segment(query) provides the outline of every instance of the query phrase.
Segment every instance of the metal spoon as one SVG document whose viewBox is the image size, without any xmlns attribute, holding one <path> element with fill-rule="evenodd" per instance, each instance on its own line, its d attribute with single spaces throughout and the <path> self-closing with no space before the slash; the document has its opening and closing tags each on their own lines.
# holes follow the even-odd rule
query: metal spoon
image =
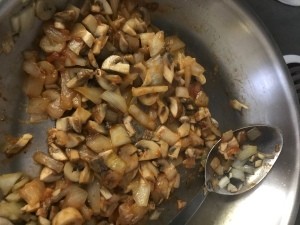
<svg viewBox="0 0 300 225">
<path fill-rule="evenodd" d="M 237 195 L 245 192 L 250 190 L 258 185 L 266 176 L 272 168 L 281 152 L 283 143 L 283 139 L 281 131 L 277 128 L 271 126 L 265 125 L 257 125 L 253 126 L 250 126 L 238 129 L 234 131 L 234 135 L 241 131 L 245 131 L 247 132 L 253 128 L 257 128 L 262 134 L 256 139 L 250 142 L 249 144 L 257 146 L 260 152 L 268 156 L 273 156 L 264 158 L 262 166 L 256 169 L 254 174 L 247 176 L 245 181 L 242 186 L 238 191 L 234 192 L 230 192 L 225 189 L 212 188 L 211 181 L 215 175 L 215 173 L 210 166 L 210 162 L 211 162 L 213 158 L 220 154 L 218 148 L 220 144 L 221 139 L 213 146 L 208 155 L 205 167 L 205 185 L 208 192 L 214 192 L 223 195 Z M 188 203 L 186 207 L 181 210 L 169 224 L 170 225 L 183 225 L 188 223 L 191 218 L 200 207 L 204 200 L 207 195 L 202 190 Z"/>
</svg>

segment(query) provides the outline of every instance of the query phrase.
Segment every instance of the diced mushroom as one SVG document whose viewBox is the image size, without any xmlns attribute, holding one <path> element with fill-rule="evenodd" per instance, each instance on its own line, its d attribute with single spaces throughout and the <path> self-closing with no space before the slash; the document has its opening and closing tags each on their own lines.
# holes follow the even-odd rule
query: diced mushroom
<svg viewBox="0 0 300 225">
<path fill-rule="evenodd" d="M 107 58 L 106 58 L 102 64 L 101 68 L 104 70 L 116 72 L 123 74 L 128 74 L 130 69 L 130 67 L 128 63 L 126 63 L 122 62 L 122 58 L 120 56 L 116 55 L 112 55 Z"/>
</svg>

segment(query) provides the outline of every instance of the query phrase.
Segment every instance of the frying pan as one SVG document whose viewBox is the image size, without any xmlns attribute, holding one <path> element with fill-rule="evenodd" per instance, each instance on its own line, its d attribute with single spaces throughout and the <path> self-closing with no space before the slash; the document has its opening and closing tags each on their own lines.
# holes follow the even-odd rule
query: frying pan
<svg viewBox="0 0 300 225">
<path fill-rule="evenodd" d="M 299 113 L 298 104 L 292 83 L 282 57 L 276 45 L 264 27 L 255 16 L 240 0 L 160 0 L 159 8 L 151 13 L 154 24 L 170 34 L 178 35 L 186 44 L 188 53 L 194 56 L 206 69 L 207 82 L 205 89 L 210 97 L 210 107 L 213 117 L 219 122 L 221 130 L 234 129 L 247 125 L 263 123 L 278 127 L 282 130 L 284 142 L 282 153 L 268 177 L 254 190 L 236 197 L 210 194 L 188 224 L 221 225 L 251 225 L 256 224 L 283 225 L 294 224 L 296 213 L 298 209 L 299 195 L 298 189 L 300 168 Z M 36 44 L 34 40 L 39 30 L 40 23 L 36 20 L 29 30 L 22 32 L 15 40 L 15 44 L 10 54 L 0 54 L 0 122 L 1 144 L 4 140 L 4 135 L 9 134 L 17 136 L 29 131 L 35 136 L 30 147 L 18 155 L 8 159 L 2 153 L 0 157 L 0 169 L 1 173 L 20 171 L 33 175 L 38 174 L 39 168 L 33 161 L 31 157 L 34 151 L 39 150 L 47 151 L 46 142 L 47 128 L 53 126 L 53 121 L 47 121 L 34 125 L 26 123 L 26 98 L 22 92 L 22 74 L 21 70 L 22 60 L 21 52 Z M 151 224 L 166 224 L 177 213 L 173 203 L 176 199 L 189 200 L 202 190 L 203 180 L 198 173 L 190 172 L 183 174 L 183 183 L 169 203 L 159 206 L 165 210 L 158 221 L 151 222 Z M 22 7 L 19 0 L 1 0 L 0 5 L 0 40 L 4 39 L 10 29 L 10 17 Z M 238 99 L 247 105 L 249 109 L 238 113 L 229 106 L 229 99 Z"/>
</svg>

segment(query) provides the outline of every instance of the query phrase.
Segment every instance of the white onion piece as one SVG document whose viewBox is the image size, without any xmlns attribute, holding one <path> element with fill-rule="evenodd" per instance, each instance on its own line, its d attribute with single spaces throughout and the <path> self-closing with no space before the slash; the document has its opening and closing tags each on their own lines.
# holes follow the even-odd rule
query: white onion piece
<svg viewBox="0 0 300 225">
<path fill-rule="evenodd" d="M 243 170 L 235 169 L 237 168 L 232 168 L 232 170 L 230 172 L 230 178 L 235 178 L 241 181 L 245 181 L 245 174 Z"/>
<path fill-rule="evenodd" d="M 222 190 L 224 188 L 230 183 L 230 179 L 226 176 L 223 177 L 219 180 L 218 185 Z"/>
<path fill-rule="evenodd" d="M 149 198 L 150 196 L 151 186 L 149 182 L 141 178 L 137 186 L 132 190 L 133 196 L 133 198 L 138 206 L 147 206 L 148 204 Z"/>
<path fill-rule="evenodd" d="M 111 91 L 106 91 L 102 93 L 101 98 L 104 100 L 113 107 L 120 110 L 121 112 L 126 113 L 127 113 L 128 109 L 125 98 L 119 94 L 116 93 Z"/>
<path fill-rule="evenodd" d="M 242 161 L 248 159 L 253 155 L 257 153 L 257 146 L 249 145 L 243 145 L 241 150 L 238 154 L 237 157 L 237 159 Z"/>
<path fill-rule="evenodd" d="M 8 194 L 18 180 L 21 178 L 22 174 L 23 173 L 17 172 L 19 173 L 14 173 L 4 174 L 0 175 L 0 188 L 1 192 L 5 197 Z"/>
</svg>

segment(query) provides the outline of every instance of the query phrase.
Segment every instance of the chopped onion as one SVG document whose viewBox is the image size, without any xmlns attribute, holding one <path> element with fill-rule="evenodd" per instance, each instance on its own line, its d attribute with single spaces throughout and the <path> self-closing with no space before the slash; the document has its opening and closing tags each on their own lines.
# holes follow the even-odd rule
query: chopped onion
<svg viewBox="0 0 300 225">
<path fill-rule="evenodd" d="M 253 155 L 257 153 L 257 146 L 251 145 L 244 145 L 243 144 L 242 149 L 238 154 L 237 158 L 242 161 L 248 159 Z"/>
<path fill-rule="evenodd" d="M 0 187 L 1 193 L 5 196 L 10 192 L 17 181 L 21 178 L 22 174 L 21 172 L 17 172 L 19 173 L 14 173 L 4 174 L 0 175 Z"/>
<path fill-rule="evenodd" d="M 133 198 L 138 206 L 147 206 L 148 204 L 149 198 L 150 196 L 151 186 L 149 182 L 141 178 L 137 186 L 132 190 L 133 196 Z"/>
<path fill-rule="evenodd" d="M 218 185 L 221 189 L 225 188 L 230 182 L 230 179 L 226 176 L 224 176 L 219 180 Z"/>
<path fill-rule="evenodd" d="M 102 93 L 101 98 L 104 100 L 113 107 L 119 110 L 124 113 L 127 113 L 128 109 L 126 102 L 126 101 L 122 95 L 121 97 L 121 95 L 111 91 L 106 91 Z"/>
</svg>

